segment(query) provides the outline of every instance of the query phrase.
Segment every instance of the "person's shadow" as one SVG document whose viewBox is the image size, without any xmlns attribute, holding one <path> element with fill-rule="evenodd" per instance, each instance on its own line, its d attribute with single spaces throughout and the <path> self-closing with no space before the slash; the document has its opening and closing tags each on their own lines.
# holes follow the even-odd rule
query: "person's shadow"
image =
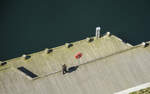
<svg viewBox="0 0 150 94">
<path fill-rule="evenodd" d="M 70 73 L 77 70 L 78 66 L 74 66 L 67 69 L 69 70 L 66 72 Z"/>
</svg>

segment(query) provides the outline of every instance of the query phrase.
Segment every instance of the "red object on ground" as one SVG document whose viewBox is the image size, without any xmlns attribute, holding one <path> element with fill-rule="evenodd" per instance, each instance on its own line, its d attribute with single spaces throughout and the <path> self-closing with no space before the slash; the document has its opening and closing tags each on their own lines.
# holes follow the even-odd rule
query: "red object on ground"
<svg viewBox="0 0 150 94">
<path fill-rule="evenodd" d="M 82 53 L 78 52 L 75 56 L 76 59 L 78 59 L 82 57 Z"/>
</svg>

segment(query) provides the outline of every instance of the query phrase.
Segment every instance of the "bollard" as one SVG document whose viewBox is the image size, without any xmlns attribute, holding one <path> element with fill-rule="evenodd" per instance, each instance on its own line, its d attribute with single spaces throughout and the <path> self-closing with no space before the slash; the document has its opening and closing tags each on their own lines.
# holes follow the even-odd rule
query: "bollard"
<svg viewBox="0 0 150 94">
<path fill-rule="evenodd" d="M 87 42 L 91 42 L 91 38 L 87 37 L 86 40 Z"/>
<path fill-rule="evenodd" d="M 6 65 L 8 63 L 6 62 L 0 61 L 0 66 Z"/>
<path fill-rule="evenodd" d="M 106 36 L 110 36 L 110 32 L 108 32 L 107 31 Z"/>
<path fill-rule="evenodd" d="M 141 43 L 142 47 L 146 47 L 146 43 L 144 42 Z"/>
<path fill-rule="evenodd" d="M 32 56 L 29 56 L 25 54 L 23 54 L 22 57 L 25 61 L 26 60 L 30 58 Z"/>
<path fill-rule="evenodd" d="M 65 43 L 66 48 L 70 48 L 72 45 L 73 47 L 73 45 L 69 43 Z"/>
<path fill-rule="evenodd" d="M 45 48 L 44 53 L 46 54 L 50 54 L 48 53 L 52 52 L 52 49 Z"/>
</svg>

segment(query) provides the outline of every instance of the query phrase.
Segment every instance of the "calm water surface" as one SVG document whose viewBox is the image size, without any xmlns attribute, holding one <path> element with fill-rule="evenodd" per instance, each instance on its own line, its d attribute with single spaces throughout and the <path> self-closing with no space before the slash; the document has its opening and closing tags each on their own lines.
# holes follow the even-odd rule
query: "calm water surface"
<svg viewBox="0 0 150 94">
<path fill-rule="evenodd" d="M 36 52 L 48 47 L 49 48 L 61 45 L 67 42 L 77 41 L 78 40 L 83 39 L 89 36 L 93 36 L 95 33 L 95 26 L 101 26 L 104 34 L 107 31 L 109 31 L 113 34 L 134 45 L 141 43 L 143 41 L 150 41 L 150 1 L 148 0 L 79 0 L 47 0 L 1 0 L 0 3 L 1 4 L 0 9 L 0 60 L 4 60 L 9 59 L 20 56 L 25 53 L 27 54 L 29 53 Z"/>
</svg>

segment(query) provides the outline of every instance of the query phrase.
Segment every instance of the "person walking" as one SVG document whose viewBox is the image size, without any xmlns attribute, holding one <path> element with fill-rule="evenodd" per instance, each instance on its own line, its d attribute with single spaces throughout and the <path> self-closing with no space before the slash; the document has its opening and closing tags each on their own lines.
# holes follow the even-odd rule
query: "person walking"
<svg viewBox="0 0 150 94">
<path fill-rule="evenodd" d="M 62 69 L 63 75 L 67 73 L 67 67 L 65 63 L 62 67 Z"/>
</svg>

